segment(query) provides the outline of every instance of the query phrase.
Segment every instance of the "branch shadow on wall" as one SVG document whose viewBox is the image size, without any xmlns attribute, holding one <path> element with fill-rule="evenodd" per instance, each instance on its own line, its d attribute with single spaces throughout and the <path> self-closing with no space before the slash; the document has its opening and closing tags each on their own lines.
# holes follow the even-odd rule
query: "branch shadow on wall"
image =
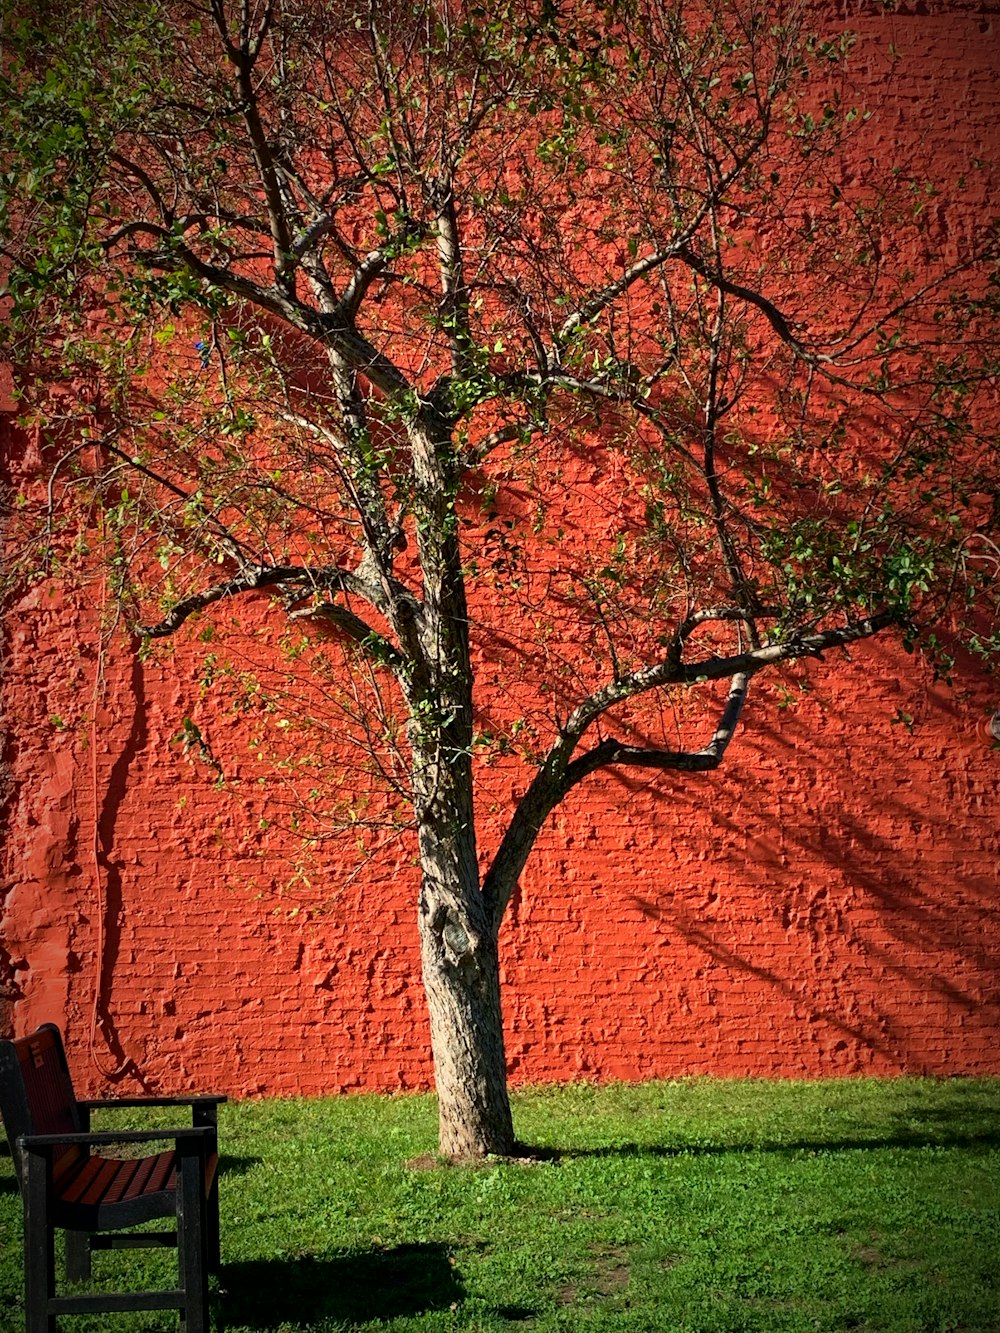
<svg viewBox="0 0 1000 1333">
<path fill-rule="evenodd" d="M 756 779 L 751 761 L 739 771 L 739 805 L 732 811 L 722 801 L 711 805 L 717 831 L 717 853 L 731 862 L 745 856 L 747 881 L 759 881 L 762 908 L 778 916 L 785 931 L 813 936 L 839 935 L 855 966 L 895 978 L 916 993 L 935 994 L 959 1015 L 1000 1013 L 996 989 L 1000 965 L 987 928 L 995 905 L 995 874 L 992 865 L 926 859 L 929 850 L 954 841 L 948 799 L 935 800 L 929 790 L 881 787 L 865 802 L 849 796 L 847 784 L 866 777 L 842 769 L 822 799 L 788 793 L 775 806 L 775 791 Z M 809 1023 L 822 1023 L 909 1073 L 935 1073 L 912 1046 L 912 1033 L 897 1020 L 891 1003 L 878 1005 L 876 1012 L 861 1012 L 851 1004 L 833 1007 L 818 1000 L 814 978 L 783 974 L 761 963 L 733 939 L 733 922 L 719 921 L 671 887 L 666 893 L 629 894 L 632 905 L 731 974 L 755 978 L 809 1014 Z M 762 750 L 801 762 L 801 740 L 794 725 L 780 728 L 757 724 L 752 735 Z M 671 784 L 645 794 L 652 799 L 689 802 L 695 815 L 715 774 L 700 784 Z M 774 875 L 750 850 L 754 838 L 762 836 L 774 844 Z M 824 767 L 824 755 L 818 750 L 811 761 L 818 771 Z M 879 926 L 874 933 L 866 920 L 873 911 Z M 811 868 L 824 871 L 811 883 Z"/>
<path fill-rule="evenodd" d="M 122 862 L 112 858 L 118 814 L 128 789 L 129 772 L 135 759 L 144 749 L 148 740 L 143 666 L 138 653 L 131 656 L 130 691 L 133 706 L 129 732 L 108 777 L 97 821 L 97 861 L 104 883 L 102 931 L 103 950 L 97 964 L 99 981 L 96 1002 L 96 1023 L 115 1062 L 115 1070 L 105 1073 L 110 1082 L 116 1082 L 126 1077 L 135 1078 L 145 1090 L 151 1091 L 140 1069 L 124 1050 L 113 1018 L 111 996 L 120 947 L 124 901 L 123 891 Z"/>
<path fill-rule="evenodd" d="M 264 1330 L 310 1325 L 320 1321 L 338 1322 L 353 1328 L 437 1310 L 447 1310 L 463 1299 L 464 1291 L 444 1245 L 426 1243 L 350 1253 L 332 1258 L 307 1255 L 240 1262 L 222 1266 L 218 1327 L 241 1326 Z"/>
</svg>

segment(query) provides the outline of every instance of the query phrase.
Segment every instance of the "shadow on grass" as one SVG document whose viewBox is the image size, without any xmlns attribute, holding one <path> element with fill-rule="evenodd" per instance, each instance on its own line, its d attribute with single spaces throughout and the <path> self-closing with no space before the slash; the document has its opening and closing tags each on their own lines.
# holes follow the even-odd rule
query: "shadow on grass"
<svg viewBox="0 0 1000 1333">
<path fill-rule="evenodd" d="M 684 1142 L 692 1127 L 676 1127 L 677 1140 L 664 1142 L 671 1134 L 664 1123 L 661 1141 L 645 1144 L 631 1140 L 592 1146 L 521 1147 L 525 1154 L 542 1159 L 646 1156 L 667 1158 L 724 1156 L 730 1154 L 768 1154 L 781 1155 L 940 1148 L 988 1151 L 1000 1147 L 1000 1110 L 993 1090 L 955 1080 L 933 1085 L 937 1104 L 924 1104 L 920 1098 L 900 1099 L 884 1108 L 875 1107 L 868 1125 L 855 1114 L 845 1123 L 818 1126 L 819 1132 L 812 1135 L 804 1114 L 801 1135 L 784 1137 L 779 1123 L 761 1127 L 764 1132 L 759 1139 L 744 1123 L 738 1127 L 706 1123 L 704 1139 Z"/>
<path fill-rule="evenodd" d="M 965 1149 L 992 1149 L 1000 1147 L 1000 1128 L 978 1132 L 941 1134 L 916 1131 L 867 1138 L 807 1139 L 783 1141 L 768 1140 L 666 1145 L 628 1142 L 590 1147 L 566 1148 L 519 1145 L 525 1155 L 542 1161 L 643 1156 L 665 1158 L 724 1156 L 734 1154 L 770 1154 L 787 1156 L 803 1153 L 828 1153 L 898 1149 L 952 1148 Z"/>
<path fill-rule="evenodd" d="M 356 1325 L 448 1308 L 462 1299 L 463 1291 L 445 1246 L 434 1244 L 412 1244 L 389 1249 L 349 1253 L 339 1257 L 260 1260 L 223 1265 L 220 1282 L 220 1330 L 234 1326 L 262 1330 L 313 1323 L 320 1320 L 341 1321 Z"/>
<path fill-rule="evenodd" d="M 222 1153 L 219 1159 L 219 1175 L 236 1176 L 243 1176 L 264 1162 L 264 1158 L 257 1156 L 233 1156 Z"/>
</svg>

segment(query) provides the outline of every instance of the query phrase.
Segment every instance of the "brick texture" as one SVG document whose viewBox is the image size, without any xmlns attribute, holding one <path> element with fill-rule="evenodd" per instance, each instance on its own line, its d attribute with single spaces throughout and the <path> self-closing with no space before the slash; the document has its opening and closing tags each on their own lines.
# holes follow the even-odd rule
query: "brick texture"
<svg viewBox="0 0 1000 1333">
<path fill-rule="evenodd" d="M 813 685 L 779 708 L 777 696 L 759 696 L 723 770 L 711 775 L 606 776 L 579 788 L 543 831 L 502 934 L 510 1069 L 514 1081 L 699 1075 L 1000 1074 L 1000 921 L 996 912 L 1000 754 L 982 733 L 982 721 L 1000 702 L 998 688 L 963 660 L 950 690 L 890 643 L 875 642 L 806 674 Z M 82 1086 L 176 1090 L 209 1086 L 239 1097 L 427 1087 L 431 1071 L 419 977 L 412 847 L 403 839 L 359 867 L 351 839 L 332 842 L 301 866 L 281 805 L 281 783 L 256 783 L 248 720 L 198 685 L 205 652 L 186 642 L 143 664 L 100 634 L 98 586 L 75 598 L 45 585 L 23 592 L 7 607 L 2 687 L 8 784 L 0 977 L 8 1022 L 22 1032 L 47 1019 L 63 1023 Z M 923 155 L 936 178 L 956 182 L 969 158 L 996 150 L 997 6 L 843 4 L 838 15 L 860 34 L 851 62 L 859 98 L 875 109 L 858 150 L 857 172 Z M 935 197 L 943 250 L 985 215 L 988 177 Z M 484 856 L 521 774 L 502 771 L 483 800 Z M 29 442 L 0 417 L 6 466 L 14 480 L 38 467 Z M 178 740 L 184 717 L 193 719 L 225 774 L 242 778 L 234 793 L 219 791 L 206 756 Z M 242 652 L 267 654 L 265 629 Z"/>
</svg>

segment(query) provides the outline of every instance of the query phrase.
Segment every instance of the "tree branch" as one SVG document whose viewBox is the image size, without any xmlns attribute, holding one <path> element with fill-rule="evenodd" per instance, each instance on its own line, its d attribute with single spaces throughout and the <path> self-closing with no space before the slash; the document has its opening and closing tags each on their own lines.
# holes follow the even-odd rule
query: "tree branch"
<svg viewBox="0 0 1000 1333">
<path fill-rule="evenodd" d="M 471 343 L 468 315 L 468 289 L 465 281 L 462 249 L 452 181 L 444 175 L 435 188 L 437 251 L 442 300 L 441 313 L 450 350 L 452 373 L 456 376 L 462 375 L 468 366 Z"/>
<path fill-rule="evenodd" d="M 398 675 L 404 670 L 406 663 L 403 653 L 382 634 L 361 617 L 349 609 L 334 603 L 324 603 L 319 605 L 290 610 L 287 615 L 290 621 L 305 621 L 328 622 L 337 630 L 351 639 L 364 649 L 369 656 L 387 665 Z"/>
<path fill-rule="evenodd" d="M 811 656 L 820 658 L 824 652 L 868 638 L 902 622 L 898 613 L 883 610 L 861 620 L 851 621 L 845 625 L 825 630 L 798 634 L 779 642 L 764 645 L 746 652 L 723 658 L 716 657 L 681 666 L 678 680 L 690 684 L 719 679 L 746 671 L 753 673 L 767 666 Z M 651 675 L 661 668 L 650 668 Z"/>
<path fill-rule="evenodd" d="M 106 439 L 91 442 L 103 451 L 120 459 L 131 469 L 148 478 L 183 501 L 197 511 L 211 528 L 219 545 L 241 570 L 248 567 L 249 562 L 241 544 L 220 519 L 197 498 Z"/>
<path fill-rule="evenodd" d="M 711 771 L 719 766 L 734 735 L 747 695 L 752 673 L 743 672 L 734 676 L 723 713 L 710 741 L 701 749 L 694 751 L 668 751 L 628 745 L 612 739 L 604 740 L 567 766 L 564 781 L 566 791 L 588 775 L 603 767 L 618 765 L 664 770 L 669 769 L 691 772 Z"/>
<path fill-rule="evenodd" d="M 614 682 L 595 692 L 574 710 L 519 803 L 482 883 L 489 913 L 497 929 L 525 863 L 546 818 L 572 786 L 599 768 L 616 765 L 697 772 L 717 768 L 735 732 L 752 676 L 769 665 L 810 656 L 869 637 L 899 622 L 894 613 L 886 611 L 831 629 L 805 634 L 728 657 L 714 657 L 686 666 L 672 657 Z M 611 740 L 601 742 L 576 760 L 570 759 L 583 734 L 609 707 L 668 684 L 692 684 L 729 677 L 732 683 L 720 721 L 710 742 L 700 750 L 687 752 L 646 749 Z M 715 608 L 689 617 L 674 638 L 683 643 L 682 629 L 708 620 L 747 619 L 747 608 Z"/>
<path fill-rule="evenodd" d="M 282 289 L 289 292 L 294 290 L 295 259 L 292 242 L 292 226 L 287 214 L 286 203 L 273 154 L 261 115 L 253 78 L 254 68 L 273 20 L 273 3 L 265 4 L 255 35 L 251 39 L 245 22 L 240 45 L 235 46 L 230 38 L 222 0 L 211 0 L 212 15 L 225 47 L 226 55 L 235 68 L 240 95 L 240 106 L 264 195 L 273 246 L 273 258 L 276 281 Z"/>
<path fill-rule="evenodd" d="M 669 246 L 655 251 L 636 262 L 618 278 L 597 291 L 566 319 L 556 334 L 555 342 L 556 348 L 563 348 L 576 329 L 598 315 L 643 276 L 661 267 L 681 252 L 684 242 L 679 239 Z M 685 239 L 690 235 L 693 228 L 689 227 L 682 233 Z"/>
<path fill-rule="evenodd" d="M 167 637 L 173 634 L 186 620 L 214 603 L 227 598 L 289 582 L 298 583 L 314 581 L 314 572 L 302 567 L 284 566 L 254 566 L 245 569 L 235 577 L 191 595 L 175 604 L 161 622 L 152 625 L 138 626 L 135 633 L 145 638 Z"/>
<path fill-rule="evenodd" d="M 338 311 L 346 321 L 353 321 L 356 317 L 365 296 L 371 285 L 387 268 L 392 259 L 384 247 L 368 253 L 352 275 L 345 288 L 337 307 Z"/>
<path fill-rule="evenodd" d="M 335 589 L 360 596 L 377 610 L 382 611 L 379 594 L 364 577 L 353 571 L 334 566 L 319 567 L 254 565 L 245 567 L 237 575 L 189 596 L 176 603 L 159 623 L 137 627 L 136 633 L 145 638 L 166 637 L 174 633 L 185 621 L 218 601 L 267 588 L 289 584 L 304 586 L 314 590 Z M 370 627 L 366 627 L 366 634 L 378 634 Z M 355 621 L 363 625 L 361 618 L 354 616 Z"/>
<path fill-rule="evenodd" d="M 813 351 L 806 347 L 795 334 L 787 318 L 774 303 L 755 290 L 731 281 L 692 251 L 687 244 L 678 247 L 676 254 L 680 259 L 718 290 L 754 306 L 764 315 L 768 322 L 784 343 L 792 349 L 799 358 L 810 364 L 831 364 L 835 360 L 831 356 Z"/>
</svg>

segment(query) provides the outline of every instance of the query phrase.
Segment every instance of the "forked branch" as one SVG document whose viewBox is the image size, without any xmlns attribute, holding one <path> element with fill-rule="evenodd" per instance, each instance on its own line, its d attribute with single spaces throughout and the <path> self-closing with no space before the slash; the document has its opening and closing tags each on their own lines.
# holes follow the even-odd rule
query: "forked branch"
<svg viewBox="0 0 1000 1333">
<path fill-rule="evenodd" d="M 613 765 L 688 772 L 708 772 L 719 766 L 735 734 L 752 678 L 768 666 L 822 653 L 872 636 L 898 622 L 898 617 L 888 611 L 825 630 L 805 633 L 730 656 L 714 656 L 691 664 L 680 661 L 675 651 L 662 661 L 606 684 L 574 709 L 519 803 L 482 884 L 491 917 L 497 928 L 545 819 L 571 788 L 596 771 Z M 706 682 L 729 677 L 731 685 L 720 719 L 709 742 L 698 750 L 678 751 L 629 745 L 609 737 L 574 759 L 573 754 L 585 734 L 611 707 L 663 686 Z M 674 644 L 682 644 L 696 625 L 709 621 L 750 620 L 749 609 L 722 607 L 689 616 L 675 634 Z"/>
<path fill-rule="evenodd" d="M 564 782 L 566 790 L 600 768 L 617 765 L 663 770 L 671 769 L 687 772 L 706 772 L 718 767 L 735 733 L 746 700 L 752 673 L 742 672 L 734 676 L 720 720 L 709 742 L 696 751 L 675 751 L 628 745 L 610 738 L 605 739 L 567 766 Z"/>
</svg>

